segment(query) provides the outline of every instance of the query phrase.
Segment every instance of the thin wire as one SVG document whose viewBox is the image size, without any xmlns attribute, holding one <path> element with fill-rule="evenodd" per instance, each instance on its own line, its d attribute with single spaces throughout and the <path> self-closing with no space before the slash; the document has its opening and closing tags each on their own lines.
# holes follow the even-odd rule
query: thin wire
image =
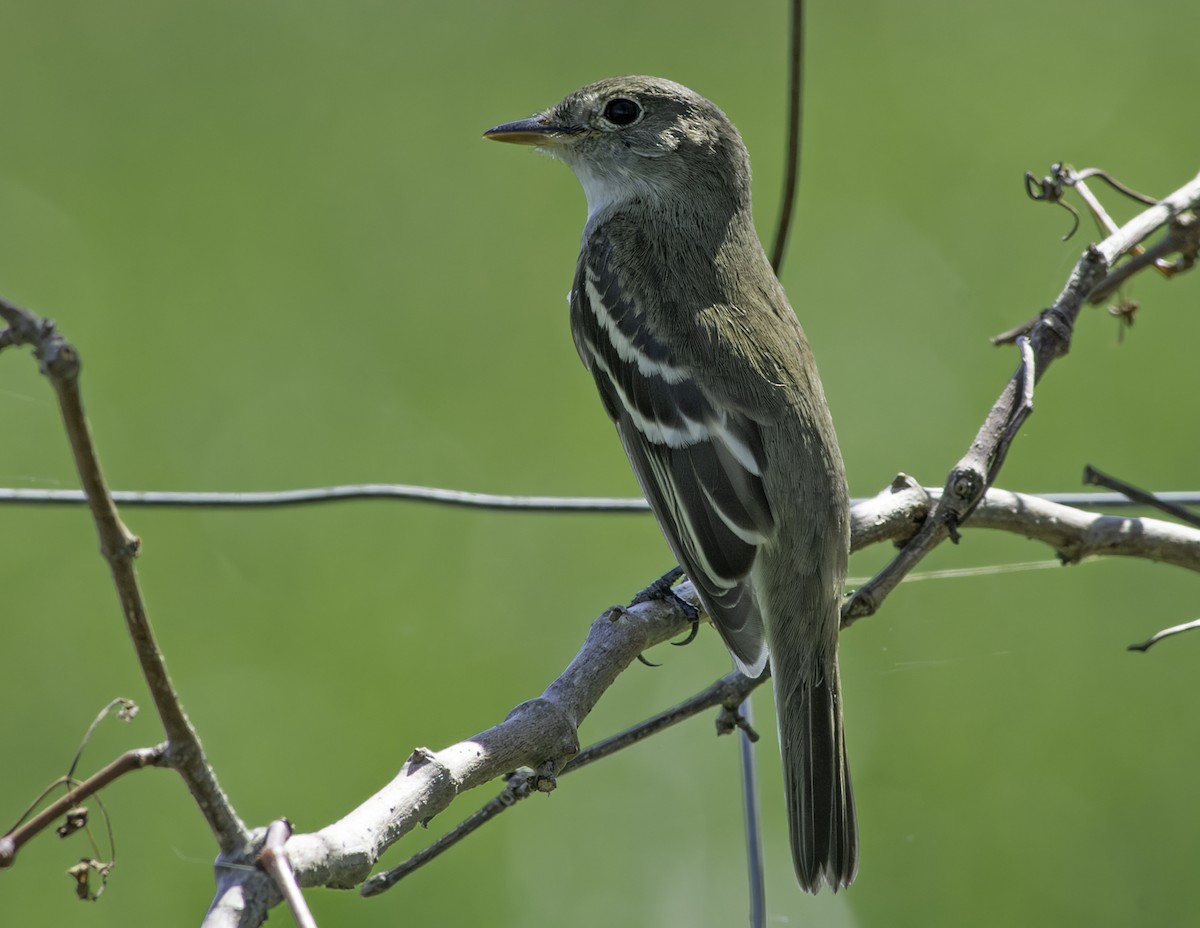
<svg viewBox="0 0 1200 928">
<path fill-rule="evenodd" d="M 751 928 L 765 928 L 766 910 L 765 867 L 761 825 L 761 814 L 758 783 L 757 760 L 753 741 L 745 728 L 739 728 L 738 734 L 747 860 L 747 877 Z M 748 725 L 753 728 L 753 710 L 751 698 L 748 694 L 737 710 Z"/>
<path fill-rule="evenodd" d="M 122 506 L 181 508 L 267 508 L 360 500 L 404 500 L 492 510 L 518 510 L 532 512 L 649 512 L 645 499 L 501 495 L 403 484 L 361 484 L 259 492 L 161 491 L 112 491 L 113 500 Z M 87 501 L 80 490 L 0 488 L 0 503 L 56 505 L 79 505 Z"/>
<path fill-rule="evenodd" d="M 791 8 L 789 65 L 788 76 L 789 89 L 786 170 L 779 220 L 772 248 L 771 265 L 778 277 L 786 250 L 794 206 L 795 196 L 799 178 L 801 143 L 803 85 L 802 74 L 804 9 L 802 0 L 794 0 Z"/>
<path fill-rule="evenodd" d="M 1060 568 L 1064 566 L 1062 561 L 1054 559 L 962 568 L 955 568 L 911 573 L 901 581 L 905 583 L 926 580 L 935 580 L 963 578 Z M 857 586 L 869 581 L 871 577 L 855 577 L 846 579 L 847 586 Z M 1093 558 L 1079 563 L 1090 563 L 1097 559 Z"/>
<path fill-rule="evenodd" d="M 647 502 L 640 498 L 528 496 L 494 494 L 401 484 L 361 484 L 261 492 L 173 491 L 113 491 L 113 499 L 121 506 L 171 508 L 267 508 L 363 500 L 392 500 L 424 502 L 478 509 L 553 513 L 571 512 L 649 513 Z M 81 490 L 27 488 L 0 488 L 0 504 L 51 505 L 81 505 L 87 501 Z M 1108 509 L 1145 507 L 1119 493 L 1095 492 L 1026 493 L 1025 495 L 1067 506 Z M 1161 500 L 1183 505 L 1200 505 L 1200 491 L 1170 491 L 1154 494 Z M 852 504 L 866 502 L 866 497 L 851 499 Z"/>
</svg>

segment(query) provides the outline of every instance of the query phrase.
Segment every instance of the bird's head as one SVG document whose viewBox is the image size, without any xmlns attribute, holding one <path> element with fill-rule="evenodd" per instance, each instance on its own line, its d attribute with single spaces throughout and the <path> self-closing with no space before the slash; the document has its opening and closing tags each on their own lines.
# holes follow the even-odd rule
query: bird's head
<svg viewBox="0 0 1200 928">
<path fill-rule="evenodd" d="M 633 76 L 603 80 L 580 88 L 555 105 L 531 117 L 490 128 L 483 136 L 494 140 L 529 145 L 567 163 L 583 185 L 592 219 L 607 207 L 638 199 L 648 204 L 679 206 L 700 199 L 734 205 L 749 201 L 749 160 L 738 132 L 717 107 L 685 86 L 660 78 Z"/>
</svg>

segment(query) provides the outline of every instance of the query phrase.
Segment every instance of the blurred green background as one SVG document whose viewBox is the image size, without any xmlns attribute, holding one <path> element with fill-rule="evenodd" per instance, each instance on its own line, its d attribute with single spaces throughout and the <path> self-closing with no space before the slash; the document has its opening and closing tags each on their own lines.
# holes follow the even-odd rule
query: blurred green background
<svg viewBox="0 0 1200 928">
<path fill-rule="evenodd" d="M 598 3 L 40 2 L 9 0 L 0 9 L 5 75 L 0 91 L 0 293 L 56 319 L 85 355 L 85 395 L 110 482 L 117 488 L 248 490 L 387 480 L 505 493 L 635 495 L 636 486 L 568 337 L 565 303 L 585 212 L 571 172 L 539 156 L 481 141 L 482 129 L 546 106 L 585 81 L 631 71 L 672 76 L 716 100 L 742 130 L 754 159 L 759 227 L 770 237 L 782 176 L 786 11 L 781 3 Z M 1062 159 L 1105 167 L 1136 188 L 1162 195 L 1195 174 L 1200 134 L 1184 37 L 1200 31 L 1200 4 L 1042 1 L 998 4 L 816 2 L 811 8 L 804 180 L 784 281 L 815 346 L 856 496 L 874 494 L 899 470 L 940 486 L 1016 362 L 986 340 L 1050 302 L 1093 229 L 1062 245 L 1067 214 L 1025 200 L 1021 174 Z M 847 727 L 862 826 L 861 878 L 849 893 L 803 898 L 792 885 L 769 700 L 758 698 L 772 925 L 1195 925 L 1199 746 L 1193 710 L 1200 638 L 1179 639 L 1141 656 L 1124 645 L 1197 614 L 1197 578 L 1148 563 L 1109 561 L 1065 569 L 907 585 L 843 639 Z M 331 822 L 388 780 L 415 744 L 440 748 L 492 724 L 565 667 L 595 614 L 627 598 L 670 564 L 649 517 L 496 515 L 401 504 L 359 504 L 270 512 L 126 512 L 145 544 L 139 572 L 172 673 L 235 806 L 251 824 L 286 815 L 303 831 Z M 380 899 L 314 889 L 308 895 L 322 925 L 732 925 L 746 920 L 735 746 L 704 718 L 562 782 Z M 86 724 L 113 695 L 147 701 L 89 521 L 82 510 L 0 509 L 0 648 L 9 696 L 0 731 L 0 818 L 13 819 L 41 786 L 64 770 Z M 1087 311 L 1070 355 L 1047 378 L 999 483 L 1019 491 L 1075 489 L 1086 462 L 1154 488 L 1197 488 L 1196 364 L 1200 278 L 1138 280 L 1130 295 L 1144 306 L 1126 337 L 1101 309 Z M 120 861 L 99 905 L 77 903 L 63 870 L 89 849 L 43 836 L 0 879 L 0 924 L 65 925 L 197 924 L 212 893 L 213 842 L 176 776 L 151 770 L 108 789 Z M 0 356 L 0 486 L 76 486 L 51 394 L 26 352 Z M 677 701 L 727 669 L 728 659 L 709 630 L 693 648 L 656 652 L 661 669 L 632 668 L 585 724 L 589 742 Z M 1051 552 L 1021 540 L 971 531 L 924 566 L 955 567 L 1049 558 Z M 161 736 L 151 710 L 130 726 L 106 723 L 85 755 L 84 770 Z M 473 794 L 387 855 L 393 865 L 488 797 Z M 854 558 L 852 574 L 869 575 L 890 553 L 879 548 Z"/>
</svg>

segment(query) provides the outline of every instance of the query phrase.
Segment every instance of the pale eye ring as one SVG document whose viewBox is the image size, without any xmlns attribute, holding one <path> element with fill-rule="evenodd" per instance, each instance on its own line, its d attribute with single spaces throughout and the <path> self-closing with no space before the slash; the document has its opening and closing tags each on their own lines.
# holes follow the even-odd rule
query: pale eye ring
<svg viewBox="0 0 1200 928">
<path fill-rule="evenodd" d="M 637 121 L 642 116 L 642 108 L 635 100 L 625 97 L 616 97 L 606 103 L 602 115 L 607 121 L 616 126 L 627 126 Z"/>
</svg>

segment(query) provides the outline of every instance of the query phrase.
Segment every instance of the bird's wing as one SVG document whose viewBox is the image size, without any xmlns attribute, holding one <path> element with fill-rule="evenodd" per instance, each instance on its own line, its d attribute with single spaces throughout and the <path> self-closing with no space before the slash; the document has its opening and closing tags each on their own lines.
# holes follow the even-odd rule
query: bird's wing
<svg viewBox="0 0 1200 928">
<path fill-rule="evenodd" d="M 767 658 L 762 619 L 748 578 L 758 547 L 772 536 L 775 522 L 762 484 L 765 459 L 759 425 L 751 417 L 707 391 L 652 328 L 643 310 L 623 288 L 609 265 L 610 248 L 602 236 L 595 235 L 581 258 L 571 299 L 572 330 L 578 351 L 594 377 L 607 411 L 614 422 L 640 485 L 680 563 L 697 588 L 709 614 L 742 670 L 755 677 L 763 671 Z"/>
</svg>

